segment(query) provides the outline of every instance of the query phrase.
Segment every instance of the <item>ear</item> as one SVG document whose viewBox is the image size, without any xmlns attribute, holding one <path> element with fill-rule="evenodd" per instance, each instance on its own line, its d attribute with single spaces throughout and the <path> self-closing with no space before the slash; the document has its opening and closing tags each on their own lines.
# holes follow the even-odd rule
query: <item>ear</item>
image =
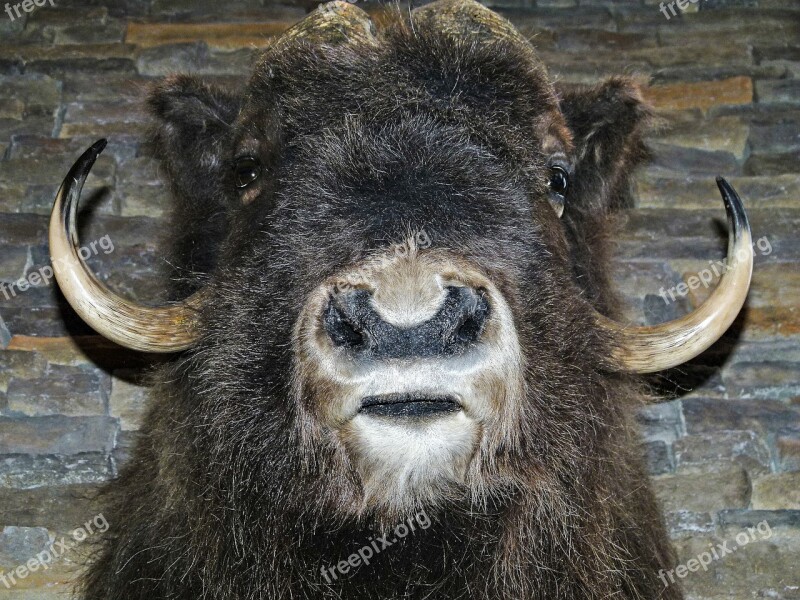
<svg viewBox="0 0 800 600">
<path fill-rule="evenodd" d="M 157 121 L 149 139 L 155 156 L 160 159 L 169 181 L 173 197 L 168 259 L 173 272 L 171 278 L 179 280 L 178 289 L 172 290 L 173 295 L 184 295 L 193 291 L 202 283 L 196 278 L 212 271 L 228 226 L 229 193 L 228 156 L 233 139 L 232 126 L 240 110 L 241 95 L 213 87 L 192 76 L 178 75 L 166 79 L 152 90 L 148 99 L 148 107 Z"/>
<path fill-rule="evenodd" d="M 573 136 L 576 160 L 574 176 L 577 203 L 597 209 L 612 209 L 630 206 L 629 185 L 634 168 L 651 157 L 642 141 L 642 136 L 654 123 L 653 111 L 644 101 L 639 85 L 629 78 L 613 77 L 595 86 L 583 86 L 563 84 L 557 86 L 561 109 Z"/>
<path fill-rule="evenodd" d="M 654 123 L 653 111 L 645 102 L 639 87 L 631 78 L 613 77 L 596 86 L 557 85 L 561 109 L 573 136 L 575 162 L 566 204 L 564 219 L 572 254 L 576 280 L 596 302 L 598 309 L 610 309 L 614 304 L 608 281 L 602 274 L 608 272 L 610 214 L 618 209 L 632 206 L 631 183 L 635 168 L 650 157 L 641 137 Z"/>
</svg>

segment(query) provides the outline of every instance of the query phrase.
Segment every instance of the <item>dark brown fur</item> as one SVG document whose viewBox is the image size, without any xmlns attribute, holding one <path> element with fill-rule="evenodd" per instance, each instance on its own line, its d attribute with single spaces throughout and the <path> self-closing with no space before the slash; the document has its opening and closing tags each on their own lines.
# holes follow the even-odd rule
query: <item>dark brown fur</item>
<svg viewBox="0 0 800 600">
<path fill-rule="evenodd" d="M 664 589 L 656 573 L 672 564 L 671 551 L 628 417 L 639 401 L 635 383 L 608 368 L 609 343 L 590 319 L 589 306 L 613 315 L 614 295 L 609 286 L 608 241 L 614 211 L 629 205 L 630 172 L 646 155 L 639 137 L 650 116 L 633 82 L 620 78 L 558 94 L 528 47 L 501 40 L 480 43 L 398 17 L 375 47 L 302 43 L 266 54 L 244 94 L 219 91 L 188 77 L 171 78 L 154 90 L 149 103 L 158 123 L 153 145 L 166 166 L 174 193 L 173 296 L 178 297 L 208 283 L 214 291 L 201 342 L 162 370 L 133 457 L 107 491 L 106 517 L 112 526 L 84 582 L 86 599 L 423 599 L 562 600 L 682 598 L 678 588 Z M 437 248 L 448 248 L 485 271 L 508 298 L 525 355 L 527 396 L 518 436 L 497 454 L 492 486 L 481 504 L 470 503 L 468 491 L 437 506 L 424 507 L 433 523 L 379 554 L 374 561 L 329 584 L 320 575 L 321 567 L 335 564 L 369 543 L 386 520 L 379 513 L 352 518 L 344 503 L 359 495 L 358 479 L 336 448 L 322 447 L 310 462 L 297 447 L 298 412 L 290 392 L 294 363 L 290 334 L 305 297 L 322 279 L 403 237 L 409 229 L 424 228 Z M 564 216 L 560 221 L 548 204 L 545 138 L 550 135 L 566 146 L 575 167 Z M 268 175 L 246 207 L 233 188 L 229 163 L 244 151 L 260 156 Z"/>
</svg>

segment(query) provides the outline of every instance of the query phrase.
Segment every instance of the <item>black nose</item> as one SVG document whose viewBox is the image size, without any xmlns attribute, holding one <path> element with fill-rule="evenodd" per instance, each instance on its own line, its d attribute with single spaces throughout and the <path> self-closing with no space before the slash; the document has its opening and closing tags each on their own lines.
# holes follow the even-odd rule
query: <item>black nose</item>
<svg viewBox="0 0 800 600">
<path fill-rule="evenodd" d="M 331 298 L 324 314 L 324 326 L 334 344 L 373 358 L 402 358 L 443 356 L 456 354 L 478 341 L 482 335 L 489 312 L 489 305 L 484 291 L 463 287 L 448 287 L 445 299 L 437 314 L 427 321 L 409 328 L 401 328 L 384 321 L 373 307 L 371 291 L 357 290 L 337 294 Z"/>
</svg>

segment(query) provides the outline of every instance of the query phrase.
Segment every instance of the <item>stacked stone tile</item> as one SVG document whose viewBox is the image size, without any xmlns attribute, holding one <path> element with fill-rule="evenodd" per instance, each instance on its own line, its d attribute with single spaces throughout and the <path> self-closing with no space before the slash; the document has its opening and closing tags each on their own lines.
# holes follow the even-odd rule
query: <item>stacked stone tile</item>
<svg viewBox="0 0 800 600">
<path fill-rule="evenodd" d="M 640 419 L 653 477 L 685 570 L 681 581 L 691 599 L 800 598 L 800 171 L 800 5 L 794 0 L 701 0 L 667 21 L 655 0 L 611 2 L 600 0 L 510 0 L 492 5 L 508 15 L 534 43 L 559 80 L 586 83 L 616 72 L 641 76 L 664 125 L 650 136 L 656 160 L 638 176 L 638 208 L 628 216 L 618 244 L 618 280 L 633 322 L 654 323 L 679 315 L 705 299 L 710 289 L 700 285 L 666 303 L 664 294 L 725 256 L 724 214 L 712 178 L 717 174 L 728 176 L 746 200 L 755 239 L 766 238 L 771 252 L 756 251 L 754 280 L 748 307 L 722 341 L 690 364 L 653 378 L 653 390 L 668 400 L 642 409 Z M 88 180 L 82 237 L 87 242 L 109 236 L 114 250 L 95 252 L 89 259 L 114 290 L 138 300 L 158 299 L 160 259 L 157 251 L 165 193 L 156 165 L 140 144 L 148 122 L 141 108 L 142 91 L 150 81 L 174 71 L 196 72 L 230 87 L 247 74 L 255 52 L 305 13 L 301 6 L 265 6 L 243 0 L 223 3 L 153 0 L 112 0 L 72 6 L 48 4 L 13 21 L 0 13 L 0 247 L 0 398 L 0 573 L 10 573 L 96 515 L 91 493 L 116 473 L 140 421 L 147 391 L 140 377 L 150 358 L 124 351 L 94 335 L 66 305 L 54 286 L 32 276 L 48 265 L 47 216 L 58 184 L 75 157 L 96 138 L 109 137 L 110 145 Z M 0 596 L 20 600 L 57 598 L 68 587 L 83 549 L 81 545 L 7 587 L 0 578 Z M 730 546 L 750 527 L 752 542 L 696 571 L 691 560 L 728 540 Z M 24 279 L 35 284 L 24 290 L 15 282 Z"/>
</svg>

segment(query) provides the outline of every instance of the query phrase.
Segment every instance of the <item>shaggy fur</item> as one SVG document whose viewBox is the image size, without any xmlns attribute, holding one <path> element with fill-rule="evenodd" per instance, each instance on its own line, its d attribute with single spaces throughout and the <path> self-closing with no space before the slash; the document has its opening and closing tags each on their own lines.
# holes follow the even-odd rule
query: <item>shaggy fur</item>
<svg viewBox="0 0 800 600">
<path fill-rule="evenodd" d="M 372 46 L 299 42 L 267 51 L 243 94 L 218 90 L 186 76 L 168 79 L 153 92 L 149 103 L 158 123 L 153 142 L 168 172 L 174 196 L 173 297 L 179 297 L 207 283 L 214 292 L 198 347 L 179 356 L 156 375 L 157 384 L 133 457 L 107 491 L 105 515 L 112 526 L 83 582 L 86 600 L 422 599 L 554 600 L 682 598 L 676 587 L 664 589 L 656 573 L 674 560 L 627 417 L 639 401 L 635 386 L 607 365 L 610 343 L 591 321 L 590 305 L 613 315 L 614 296 L 608 284 L 607 246 L 613 211 L 627 205 L 630 171 L 645 155 L 639 136 L 650 115 L 633 83 L 620 77 L 593 87 L 556 91 L 530 48 L 506 39 L 483 41 L 439 31 L 434 20 L 415 22 L 399 15 Z M 377 555 L 371 562 L 328 584 L 319 571 L 343 560 L 402 519 L 372 511 L 354 511 L 361 484 L 341 448 L 322 442 L 311 457 L 301 451 L 297 436 L 314 414 L 300 411 L 292 393 L 296 371 L 291 332 L 307 296 L 321 280 L 424 228 L 435 249 L 446 249 L 485 272 L 508 300 L 525 357 L 525 400 L 515 435 L 480 465 L 487 484 L 478 492 L 467 485 L 449 497 L 422 507 L 433 522 Z M 553 147 L 562 148 L 574 168 L 562 220 L 548 204 L 548 161 Z M 247 153 L 260 157 L 266 172 L 255 189 L 237 195 L 231 176 L 232 159 Z"/>
</svg>

